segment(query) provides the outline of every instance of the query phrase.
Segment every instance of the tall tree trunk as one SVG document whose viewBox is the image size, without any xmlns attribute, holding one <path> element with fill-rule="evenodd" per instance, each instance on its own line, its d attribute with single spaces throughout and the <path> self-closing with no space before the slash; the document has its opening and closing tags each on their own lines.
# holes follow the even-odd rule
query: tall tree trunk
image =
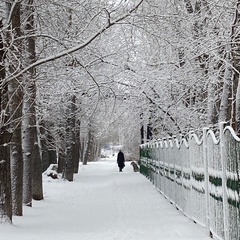
<svg viewBox="0 0 240 240">
<path fill-rule="evenodd" d="M 32 116 L 33 112 L 31 111 L 32 109 L 30 97 L 27 93 L 32 90 L 27 86 L 27 81 L 28 80 L 24 79 L 24 97 L 23 108 L 22 129 L 22 138 L 23 160 L 23 203 L 28 206 L 32 206 L 32 166 L 33 144 L 35 139 L 34 136 L 34 130 L 32 126 L 34 125 L 34 121 Z"/>
<path fill-rule="evenodd" d="M 90 161 L 94 161 L 94 134 L 92 128 L 91 130 L 91 126 L 90 124 L 88 131 L 88 139 L 86 145 L 86 149 L 84 157 L 83 165 L 88 165 L 86 164 Z"/>
<path fill-rule="evenodd" d="M 64 168 L 63 173 L 63 178 L 69 181 L 73 181 L 74 167 L 73 150 L 74 152 L 75 136 L 74 132 L 75 130 L 75 124 L 76 104 L 76 98 L 74 94 L 70 99 L 67 111 L 68 111 L 67 115 L 68 117 L 67 118 L 66 137 L 66 159 Z"/>
<path fill-rule="evenodd" d="M 21 75 L 17 79 L 13 79 L 9 82 L 8 86 L 9 102 L 9 107 L 10 125 L 12 133 L 10 148 L 11 172 L 12 194 L 12 200 L 13 214 L 15 215 L 22 216 L 22 199 L 23 177 L 23 162 L 21 140 L 21 128 L 22 106 L 22 100 L 23 100 L 21 84 Z M 20 6 L 21 6 L 19 2 L 13 5 L 13 1 L 10 3 L 8 3 L 9 12 L 11 12 L 11 20 L 8 31 L 7 38 L 12 43 L 8 43 L 9 47 L 8 60 L 9 58 L 9 74 L 13 75 L 17 73 L 21 70 L 20 65 L 21 58 L 22 52 L 22 43 L 20 39 L 21 35 L 20 24 Z"/>
<path fill-rule="evenodd" d="M 46 171 L 49 166 L 49 156 L 46 137 L 46 126 L 44 121 L 41 121 L 40 126 L 40 139 L 41 151 L 41 155 L 42 165 L 41 163 L 42 172 Z"/>
<path fill-rule="evenodd" d="M 75 136 L 74 153 L 74 173 L 78 173 L 79 168 L 80 152 L 80 121 L 78 121 L 80 120 L 76 121 L 75 132 Z"/>
<path fill-rule="evenodd" d="M 3 41 L 3 34 L 0 34 L 0 112 L 1 119 L 0 124 L 0 223 L 8 222 L 12 223 L 12 214 L 11 193 L 11 189 L 10 166 L 9 145 L 10 137 L 11 137 L 8 131 L 6 123 L 7 121 L 7 105 L 8 101 L 7 90 L 7 86 L 4 81 L 6 76 L 4 63 L 5 57 L 5 53 Z M 2 20 L 0 20 L 0 33 L 2 32 L 3 27 Z"/>
<path fill-rule="evenodd" d="M 64 165 L 66 157 L 65 153 L 63 149 L 59 149 L 58 156 L 58 168 L 57 172 L 59 173 L 63 173 Z"/>
<path fill-rule="evenodd" d="M 32 169 L 33 173 L 32 180 L 32 196 L 34 200 L 43 200 L 42 174 L 41 161 L 39 145 L 38 144 L 38 137 L 37 124 L 35 104 L 36 98 L 36 70 L 37 69 L 33 68 L 30 71 L 30 81 L 29 88 L 26 88 L 30 90 L 28 94 L 29 94 L 30 105 L 31 111 L 30 109 L 30 114 L 32 114 L 33 125 L 31 126 L 33 131 L 33 135 L 32 158 L 32 164 L 33 162 Z M 31 35 L 34 34 L 35 30 L 34 23 L 34 0 L 28 0 L 28 4 L 26 8 L 27 16 L 27 21 L 26 30 L 27 34 Z M 28 46 L 27 50 L 29 58 L 31 64 L 32 63 L 36 61 L 35 40 L 35 36 L 28 36 Z"/>
<path fill-rule="evenodd" d="M 5 139 L 2 135 L 2 133 L 1 132 L 0 149 L 0 223 L 8 222 L 12 223 L 12 212 L 11 195 L 11 191 L 10 172 L 10 166 L 9 153 L 7 147 L 4 147 L 2 143 Z"/>
<path fill-rule="evenodd" d="M 32 196 L 34 200 L 41 200 L 43 199 L 43 195 L 42 176 L 42 167 L 41 162 L 40 151 L 38 143 L 38 139 L 36 125 L 34 128 L 34 137 L 33 156 L 33 166 L 32 172 L 33 170 L 32 187 Z"/>
<path fill-rule="evenodd" d="M 85 140 L 86 139 L 82 138 L 80 140 L 80 162 L 84 163 L 82 162 L 84 162 L 84 154 L 85 150 L 84 152 L 85 146 Z"/>
<path fill-rule="evenodd" d="M 42 182 L 42 177 L 41 164 L 40 153 L 37 140 L 36 113 L 35 107 L 36 93 L 36 70 L 33 66 L 24 76 L 24 90 L 23 115 L 22 129 L 23 137 L 22 136 L 23 142 L 23 163 L 24 175 L 23 196 L 23 200 L 24 204 L 28 206 L 32 206 L 32 197 L 37 200 L 43 199 Z M 33 0 L 26 0 L 26 6 L 24 10 L 26 16 L 25 35 L 27 36 L 26 40 L 25 55 L 26 60 L 24 64 L 29 65 L 36 61 L 35 50 L 35 39 L 32 35 L 34 34 L 34 13 Z"/>
</svg>

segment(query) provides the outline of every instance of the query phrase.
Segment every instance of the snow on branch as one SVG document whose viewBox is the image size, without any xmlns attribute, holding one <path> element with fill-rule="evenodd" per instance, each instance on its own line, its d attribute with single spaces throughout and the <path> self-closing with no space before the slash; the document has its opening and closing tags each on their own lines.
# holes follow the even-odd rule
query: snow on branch
<svg viewBox="0 0 240 240">
<path fill-rule="evenodd" d="M 17 77 L 26 72 L 32 68 L 36 67 L 45 63 L 47 63 L 55 60 L 73 53 L 82 49 L 89 45 L 92 42 L 99 36 L 106 31 L 111 27 L 127 18 L 128 17 L 135 11 L 137 10 L 139 6 L 143 3 L 144 0 L 140 0 L 140 2 L 133 8 L 127 13 L 120 17 L 115 20 L 109 21 L 109 18 L 106 26 L 101 29 L 96 33 L 92 36 L 88 38 L 85 42 L 74 47 L 68 49 L 64 51 L 60 52 L 56 54 L 39 60 L 31 64 L 15 75 L 8 78 L 5 80 L 9 81 Z"/>
</svg>

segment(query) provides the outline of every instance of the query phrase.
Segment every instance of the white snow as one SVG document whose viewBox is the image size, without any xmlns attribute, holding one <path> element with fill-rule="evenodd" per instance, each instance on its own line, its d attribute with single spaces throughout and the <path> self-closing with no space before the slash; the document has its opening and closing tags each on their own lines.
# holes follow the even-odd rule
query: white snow
<svg viewBox="0 0 240 240">
<path fill-rule="evenodd" d="M 80 166 L 80 172 L 74 176 L 74 182 L 69 182 L 61 180 L 54 180 L 44 175 L 44 201 L 33 201 L 33 207 L 24 207 L 24 216 L 20 217 L 13 217 L 13 224 L 0 224 L 0 240 L 64 240 L 68 239 L 75 240 L 153 240 L 157 239 L 166 240 L 209 240 L 208 234 L 206 229 L 194 223 L 184 216 L 160 194 L 148 180 L 139 173 L 133 172 L 130 162 L 127 162 L 123 172 L 118 171 L 115 157 L 91 163 L 86 166 Z"/>
</svg>

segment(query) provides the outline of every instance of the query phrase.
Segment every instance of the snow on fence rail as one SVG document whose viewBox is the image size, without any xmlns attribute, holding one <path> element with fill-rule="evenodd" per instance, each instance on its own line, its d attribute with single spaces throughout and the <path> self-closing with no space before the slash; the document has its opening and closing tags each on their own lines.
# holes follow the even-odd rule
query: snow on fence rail
<svg viewBox="0 0 240 240">
<path fill-rule="evenodd" d="M 190 132 L 188 137 L 179 139 L 169 137 L 147 143 L 140 146 L 140 172 L 148 178 L 164 196 L 189 218 L 207 228 L 207 229 L 215 239 L 224 240 L 240 240 L 240 138 L 238 138 L 231 127 L 220 124 L 220 130 L 216 133 L 209 129 L 204 128 L 200 139 L 194 132 Z"/>
</svg>

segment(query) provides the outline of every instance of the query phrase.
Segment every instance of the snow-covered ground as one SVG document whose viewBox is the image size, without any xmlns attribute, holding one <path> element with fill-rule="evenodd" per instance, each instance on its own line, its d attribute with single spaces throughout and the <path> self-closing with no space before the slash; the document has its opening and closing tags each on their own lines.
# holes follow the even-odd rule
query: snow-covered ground
<svg viewBox="0 0 240 240">
<path fill-rule="evenodd" d="M 60 180 L 53 180 L 44 176 L 44 193 L 45 199 L 42 201 L 33 201 L 33 208 L 24 207 L 24 217 L 13 217 L 13 225 L 3 224 L 0 225 L 0 240 L 80 240 L 155 240 L 159 239 L 164 240 L 209 240 L 207 230 L 195 224 L 185 217 L 159 193 L 155 189 L 153 185 L 144 177 L 141 174 L 133 172 L 132 167 L 128 161 L 123 172 L 119 172 L 116 163 L 116 157 L 109 158 L 80 167 L 79 174 L 75 175 L 74 183 Z"/>
</svg>

